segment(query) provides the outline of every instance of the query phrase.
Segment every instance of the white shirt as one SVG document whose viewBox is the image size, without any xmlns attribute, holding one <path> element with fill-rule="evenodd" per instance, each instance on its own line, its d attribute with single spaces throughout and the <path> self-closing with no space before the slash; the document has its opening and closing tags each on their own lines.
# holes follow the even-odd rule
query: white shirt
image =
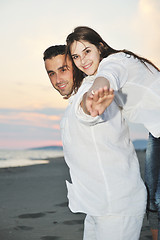
<svg viewBox="0 0 160 240">
<path fill-rule="evenodd" d="M 154 137 L 160 137 L 160 73 L 152 65 L 146 64 L 148 68 L 142 63 L 137 59 L 132 56 L 128 55 L 124 53 L 117 53 L 111 55 L 108 57 L 103 59 L 100 64 L 98 70 L 96 77 L 104 77 L 108 79 L 110 83 L 112 88 L 116 91 L 116 101 L 118 105 L 123 107 L 123 112 L 125 117 L 130 121 L 136 123 L 141 123 L 150 131 Z"/>
<path fill-rule="evenodd" d="M 116 104 L 113 102 L 101 116 L 92 117 L 84 113 L 80 106 L 80 104 L 83 94 L 90 88 L 93 83 L 93 77 L 87 77 L 83 82 L 76 95 L 71 97 L 69 105 L 61 122 L 61 130 L 64 154 L 65 160 L 69 167 L 72 183 L 67 182 L 69 205 L 72 212 L 81 212 L 95 216 L 99 216 L 108 214 L 135 215 L 141 215 L 145 213 L 146 194 L 146 190 L 144 185 L 140 176 L 139 165 L 137 157 L 132 144 L 129 139 L 128 127 L 126 125 Z"/>
</svg>

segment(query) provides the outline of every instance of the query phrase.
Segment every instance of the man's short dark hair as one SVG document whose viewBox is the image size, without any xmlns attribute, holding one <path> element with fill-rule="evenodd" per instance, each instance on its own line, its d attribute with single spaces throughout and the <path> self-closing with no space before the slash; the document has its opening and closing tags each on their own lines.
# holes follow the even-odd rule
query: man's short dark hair
<svg viewBox="0 0 160 240">
<path fill-rule="evenodd" d="M 66 50 L 66 45 L 54 45 L 56 46 L 52 46 L 46 49 L 43 55 L 43 60 L 45 61 L 47 59 L 52 59 L 50 58 L 55 57 L 59 55 L 64 55 Z"/>
</svg>

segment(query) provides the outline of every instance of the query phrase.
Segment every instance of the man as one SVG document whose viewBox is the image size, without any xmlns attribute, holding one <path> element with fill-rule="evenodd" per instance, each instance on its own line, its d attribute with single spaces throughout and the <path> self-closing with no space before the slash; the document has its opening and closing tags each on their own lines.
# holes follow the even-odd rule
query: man
<svg viewBox="0 0 160 240">
<path fill-rule="evenodd" d="M 73 68 L 71 60 L 70 60 L 68 56 L 65 60 L 65 45 L 55 45 L 57 46 L 52 46 L 45 50 L 47 51 L 44 52 L 44 57 L 43 58 L 45 63 L 45 67 L 51 82 L 52 86 L 65 98 L 69 98 L 73 90 Z"/>
<path fill-rule="evenodd" d="M 86 77 L 82 83 L 77 93 L 71 96 L 74 86 L 73 67 L 69 58 L 65 58 L 65 46 L 63 51 L 58 50 L 62 47 L 55 46 L 48 49 L 44 52 L 45 67 L 54 88 L 63 96 L 69 99 L 70 103 L 61 122 L 61 131 L 63 143 L 64 156 L 70 171 L 71 183 L 67 182 L 69 207 L 73 213 L 82 212 L 88 215 L 85 220 L 84 235 L 84 240 L 90 240 L 97 239 L 101 240 L 106 238 L 114 240 L 138 240 L 145 210 L 146 200 L 146 190 L 140 176 L 138 161 L 129 137 L 127 127 L 117 105 L 113 102 L 106 110 L 105 114 L 94 118 L 84 111 L 85 102 L 83 98 L 92 85 L 94 80 L 92 77 Z M 108 90 L 104 90 L 107 99 L 110 94 Z"/>
</svg>

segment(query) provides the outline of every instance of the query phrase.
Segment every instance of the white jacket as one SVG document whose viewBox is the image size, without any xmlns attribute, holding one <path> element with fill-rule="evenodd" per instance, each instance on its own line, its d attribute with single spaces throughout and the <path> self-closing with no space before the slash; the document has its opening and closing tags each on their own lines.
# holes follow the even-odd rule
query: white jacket
<svg viewBox="0 0 160 240">
<path fill-rule="evenodd" d="M 129 137 L 128 129 L 119 109 L 115 103 L 113 102 L 101 116 L 93 117 L 86 115 L 80 107 L 80 103 L 83 95 L 91 86 L 93 82 L 93 77 L 87 77 L 84 81 L 77 94 L 71 97 L 69 105 L 61 122 L 61 130 L 65 160 L 69 167 L 72 183 L 67 182 L 69 205 L 72 212 L 81 212 L 96 216 L 111 214 L 132 215 L 141 215 L 145 213 L 146 197 L 146 190 L 140 175 L 138 160 L 134 149 Z"/>
<path fill-rule="evenodd" d="M 116 95 L 116 101 L 118 105 L 123 107 L 123 113 L 126 118 L 131 122 L 143 124 L 154 137 L 160 137 L 160 73 L 151 65 L 146 63 L 147 67 L 137 59 L 132 56 L 128 55 L 124 53 L 118 53 L 110 55 L 109 57 L 103 59 L 100 64 L 97 73 L 95 77 L 104 77 L 108 79 L 112 87 L 115 91 Z"/>
</svg>

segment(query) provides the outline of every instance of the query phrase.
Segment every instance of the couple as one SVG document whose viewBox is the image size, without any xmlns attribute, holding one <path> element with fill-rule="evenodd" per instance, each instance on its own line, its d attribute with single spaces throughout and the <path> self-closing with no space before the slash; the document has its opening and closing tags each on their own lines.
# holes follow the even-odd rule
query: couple
<svg viewBox="0 0 160 240">
<path fill-rule="evenodd" d="M 158 141 L 156 151 L 160 152 L 159 140 L 160 132 L 160 94 L 157 93 L 160 88 L 160 74 L 158 68 L 146 59 L 140 57 L 131 52 L 125 50 L 121 51 L 117 51 L 106 44 L 99 34 L 92 29 L 87 27 L 77 27 L 67 38 L 67 46 L 54 46 L 47 49 L 44 53 L 45 66 L 51 82 L 54 88 L 59 91 L 62 96 L 69 99 L 69 105 L 61 122 L 61 129 L 65 160 L 69 167 L 72 183 L 67 182 L 69 205 L 72 212 L 82 212 L 87 214 L 84 226 L 84 240 L 122 240 L 138 240 L 146 207 L 146 190 L 140 176 L 139 167 L 137 157 L 129 137 L 128 127 L 123 116 L 134 122 L 143 123 L 152 134 L 150 133 L 148 153 L 149 164 L 154 166 L 147 166 L 148 175 L 147 176 L 149 193 L 150 195 L 149 209 L 151 213 L 157 212 L 157 205 L 155 205 L 155 198 L 158 202 L 157 194 L 158 170 L 158 163 L 157 159 L 158 155 L 154 149 L 153 142 Z M 157 227 L 154 222 L 151 227 L 153 235 L 153 239 L 157 239 Z M 155 155 L 154 159 L 151 157 L 152 151 Z"/>
</svg>

